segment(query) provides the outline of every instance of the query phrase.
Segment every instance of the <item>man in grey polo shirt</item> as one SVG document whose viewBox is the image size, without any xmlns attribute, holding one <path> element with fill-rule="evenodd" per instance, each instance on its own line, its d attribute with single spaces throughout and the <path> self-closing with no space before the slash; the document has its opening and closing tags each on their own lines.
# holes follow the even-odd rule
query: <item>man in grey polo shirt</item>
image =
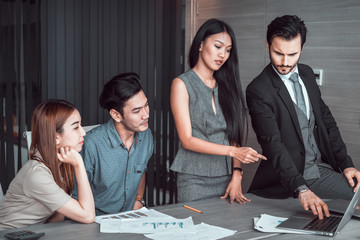
<svg viewBox="0 0 360 240">
<path fill-rule="evenodd" d="M 99 99 L 101 107 L 108 110 L 111 117 L 109 121 L 99 126 L 88 132 L 85 138 L 82 154 L 95 202 L 96 215 L 115 213 L 134 209 L 138 209 L 144 206 L 143 196 L 145 187 L 145 172 L 147 169 L 147 164 L 153 152 L 153 139 L 151 131 L 148 127 L 149 111 L 148 101 L 143 91 L 139 81 L 139 76 L 134 73 L 125 73 L 114 77 L 105 85 Z M 74 195 L 78 194 L 75 187 Z"/>
</svg>

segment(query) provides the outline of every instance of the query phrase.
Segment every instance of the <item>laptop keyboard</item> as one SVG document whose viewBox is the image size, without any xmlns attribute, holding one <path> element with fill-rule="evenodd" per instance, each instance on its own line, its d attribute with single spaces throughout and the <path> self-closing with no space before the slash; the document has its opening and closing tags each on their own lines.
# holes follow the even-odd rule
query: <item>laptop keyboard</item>
<svg viewBox="0 0 360 240">
<path fill-rule="evenodd" d="M 329 232 L 331 230 L 336 226 L 337 226 L 340 221 L 341 221 L 341 217 L 335 216 L 332 216 L 328 217 L 324 217 L 324 219 L 323 220 L 319 220 L 317 217 L 313 219 L 310 223 L 305 226 L 304 229 L 309 230 L 313 230 Z"/>
</svg>

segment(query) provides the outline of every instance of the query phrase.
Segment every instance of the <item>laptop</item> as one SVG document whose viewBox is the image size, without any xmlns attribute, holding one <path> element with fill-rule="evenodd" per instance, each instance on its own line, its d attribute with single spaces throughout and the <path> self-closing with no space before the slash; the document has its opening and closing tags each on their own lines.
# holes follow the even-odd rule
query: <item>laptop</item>
<svg viewBox="0 0 360 240">
<path fill-rule="evenodd" d="M 360 196 L 360 188 L 358 188 L 349 204 L 347 206 L 345 213 L 342 215 L 336 215 L 332 214 L 329 218 L 324 217 L 324 220 L 319 220 L 317 216 L 313 215 L 312 212 L 298 212 L 293 216 L 289 218 L 285 221 L 278 225 L 277 228 L 295 230 L 300 232 L 323 235 L 330 236 L 335 236 L 348 222 L 351 218 L 358 204 Z"/>
<path fill-rule="evenodd" d="M 330 211 L 330 212 L 344 214 L 346 210 L 348 205 L 349 205 L 350 200 L 338 199 L 334 199 L 332 200 L 326 201 L 326 205 L 327 204 Z M 353 218 L 356 218 L 360 220 L 360 209 L 356 209 L 353 214 Z"/>
</svg>

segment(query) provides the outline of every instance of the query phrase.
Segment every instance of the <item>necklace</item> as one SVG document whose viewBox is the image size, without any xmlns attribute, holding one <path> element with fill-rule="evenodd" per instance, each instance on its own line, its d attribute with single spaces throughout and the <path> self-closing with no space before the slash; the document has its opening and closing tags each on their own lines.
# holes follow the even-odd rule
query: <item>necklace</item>
<svg viewBox="0 0 360 240">
<path fill-rule="evenodd" d="M 201 80 L 205 85 L 212 89 L 216 88 L 217 84 L 215 77 L 211 74 L 203 76 L 200 72 L 202 71 L 197 72 L 199 71 L 195 68 L 193 68 L 193 70 L 196 74 Z M 209 78 L 205 78 L 205 76 L 210 76 Z"/>
<path fill-rule="evenodd" d="M 213 89 L 216 88 L 217 84 L 216 80 L 213 76 L 211 79 L 205 79 L 203 80 L 204 84 L 208 86 L 208 87 Z"/>
</svg>

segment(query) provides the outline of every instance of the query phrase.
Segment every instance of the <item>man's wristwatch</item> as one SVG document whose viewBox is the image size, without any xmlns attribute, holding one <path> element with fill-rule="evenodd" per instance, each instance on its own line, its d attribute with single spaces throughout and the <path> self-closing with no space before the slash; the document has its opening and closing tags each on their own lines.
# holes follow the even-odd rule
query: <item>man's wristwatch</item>
<svg viewBox="0 0 360 240">
<path fill-rule="evenodd" d="M 298 197 L 300 193 L 302 193 L 308 191 L 309 189 L 307 185 L 303 184 L 296 188 L 295 193 L 295 197 Z"/>
<path fill-rule="evenodd" d="M 137 198 L 136 201 L 139 201 L 145 208 L 146 204 L 146 203 L 144 199 L 142 198 Z"/>
</svg>

